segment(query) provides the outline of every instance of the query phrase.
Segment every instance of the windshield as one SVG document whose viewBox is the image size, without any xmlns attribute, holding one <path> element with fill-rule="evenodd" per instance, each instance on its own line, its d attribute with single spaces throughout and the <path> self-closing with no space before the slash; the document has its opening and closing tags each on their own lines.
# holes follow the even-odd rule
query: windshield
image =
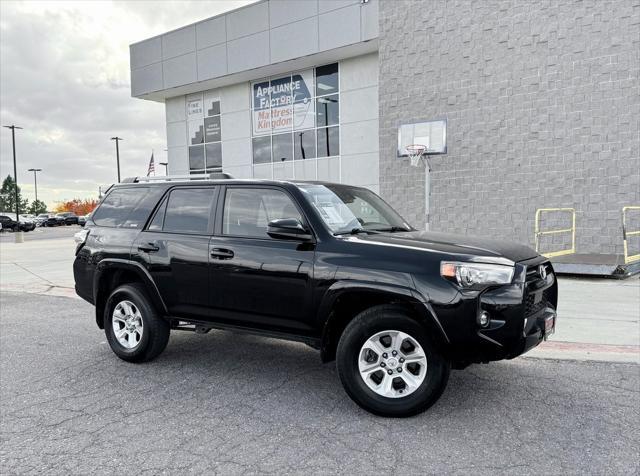
<svg viewBox="0 0 640 476">
<path fill-rule="evenodd" d="M 323 220 L 329 227 L 334 234 L 353 233 L 359 231 L 408 231 L 412 229 L 410 225 L 404 221 L 400 215 L 374 193 L 367 189 L 335 184 L 300 184 L 300 188 L 308 200 L 315 208 Z"/>
</svg>

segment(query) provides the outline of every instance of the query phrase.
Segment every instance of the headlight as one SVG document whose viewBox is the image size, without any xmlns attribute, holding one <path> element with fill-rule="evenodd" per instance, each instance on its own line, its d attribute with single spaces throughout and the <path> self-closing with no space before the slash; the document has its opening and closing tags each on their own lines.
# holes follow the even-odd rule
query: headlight
<svg viewBox="0 0 640 476">
<path fill-rule="evenodd" d="M 453 262 L 441 262 L 440 272 L 442 277 L 453 282 L 466 289 L 478 289 L 488 285 L 509 284 L 513 278 L 514 272 L 514 267 L 510 266 L 489 264 Z"/>
</svg>

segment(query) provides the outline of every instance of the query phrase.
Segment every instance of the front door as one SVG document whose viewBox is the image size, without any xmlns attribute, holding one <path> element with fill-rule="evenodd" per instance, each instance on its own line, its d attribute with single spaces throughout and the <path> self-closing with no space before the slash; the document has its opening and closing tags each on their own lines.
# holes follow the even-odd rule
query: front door
<svg viewBox="0 0 640 476">
<path fill-rule="evenodd" d="M 225 192 L 222 217 L 218 219 L 215 236 L 211 240 L 210 248 L 211 256 L 210 273 L 212 309 L 218 319 L 239 322 L 247 326 L 307 335 L 312 332 L 312 321 L 309 307 L 315 247 L 313 243 L 270 238 L 267 234 L 267 222 L 281 218 L 296 218 L 305 223 L 303 216 L 286 190 L 274 187 L 227 186 Z"/>
<path fill-rule="evenodd" d="M 181 187 L 172 189 L 162 202 L 149 225 L 138 237 L 131 252 L 145 265 L 151 275 L 166 305 L 171 316 L 200 319 L 209 312 L 209 244 L 213 227 L 213 212 L 217 191 L 215 185 L 201 187 Z"/>
</svg>

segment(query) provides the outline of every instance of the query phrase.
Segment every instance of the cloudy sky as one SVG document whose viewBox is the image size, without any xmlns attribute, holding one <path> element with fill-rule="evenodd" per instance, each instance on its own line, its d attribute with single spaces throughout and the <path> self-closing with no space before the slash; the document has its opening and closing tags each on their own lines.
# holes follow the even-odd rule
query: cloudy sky
<svg viewBox="0 0 640 476">
<path fill-rule="evenodd" d="M 17 124 L 25 129 L 15 132 L 18 163 L 18 181 L 25 197 L 34 200 L 33 175 L 28 168 L 44 169 L 38 176 L 38 196 L 52 208 L 58 200 L 97 197 L 98 186 L 111 184 L 116 180 L 115 145 L 109 138 L 116 135 L 124 138 L 120 152 L 122 176 L 145 175 L 152 149 L 157 163 L 166 160 L 165 146 L 164 104 L 130 98 L 129 44 L 249 3 L 254 0 L 172 1 L 68 1 L 22 2 L 2 0 L 0 4 L 0 119 L 2 125 Z M 10 130 L 2 128 L 0 139 L 0 172 L 2 179 L 13 172 Z"/>
</svg>

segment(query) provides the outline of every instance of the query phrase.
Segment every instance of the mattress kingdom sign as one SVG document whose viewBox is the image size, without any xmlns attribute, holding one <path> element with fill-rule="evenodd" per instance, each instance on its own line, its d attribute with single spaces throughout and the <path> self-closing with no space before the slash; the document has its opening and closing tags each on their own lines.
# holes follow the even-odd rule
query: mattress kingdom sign
<svg viewBox="0 0 640 476">
<path fill-rule="evenodd" d="M 297 128 L 314 127 L 315 110 L 312 99 L 312 83 L 313 73 L 310 69 L 308 72 L 297 73 L 290 76 L 254 83 L 252 89 L 253 99 L 253 135 L 258 135 L 288 131 Z"/>
</svg>

